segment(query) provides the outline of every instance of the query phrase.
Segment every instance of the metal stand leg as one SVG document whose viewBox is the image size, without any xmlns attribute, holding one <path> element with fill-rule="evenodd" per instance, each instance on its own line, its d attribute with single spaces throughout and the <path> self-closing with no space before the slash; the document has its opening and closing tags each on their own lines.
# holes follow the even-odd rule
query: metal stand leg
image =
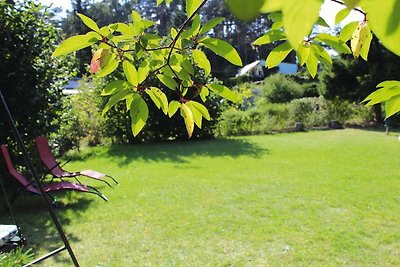
<svg viewBox="0 0 400 267">
<path fill-rule="evenodd" d="M 28 168 L 37 184 L 44 202 L 49 213 L 53 221 L 64 244 L 64 246 L 58 250 L 54 251 L 49 257 L 67 248 L 71 259 L 75 267 L 79 267 L 79 264 L 70 245 L 68 240 L 56 215 L 49 199 L 40 181 L 40 179 L 35 169 L 24 144 L 21 136 L 18 130 L 6 103 L 1 90 L 0 91 L 0 103 L 2 106 L 7 118 L 7 120 L 10 126 L 18 144 L 22 152 Z M 36 260 L 32 263 L 25 266 L 29 266 L 37 262 Z M 48 257 L 41 259 L 43 260 Z"/>
</svg>

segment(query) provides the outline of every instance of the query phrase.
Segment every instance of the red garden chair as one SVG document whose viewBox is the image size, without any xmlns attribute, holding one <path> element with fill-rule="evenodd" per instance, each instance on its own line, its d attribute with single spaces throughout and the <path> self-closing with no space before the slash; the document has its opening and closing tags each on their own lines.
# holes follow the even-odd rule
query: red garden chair
<svg viewBox="0 0 400 267">
<path fill-rule="evenodd" d="M 39 195 L 41 194 L 40 190 L 37 187 L 35 183 L 29 181 L 20 173 L 15 169 L 10 157 L 7 147 L 3 144 L 1 147 L 2 154 L 6 163 L 9 174 L 13 177 L 19 182 L 21 186 L 17 190 L 11 200 L 12 203 L 18 195 L 23 189 L 31 193 Z M 82 184 L 68 182 L 64 181 L 58 182 L 49 184 L 44 186 L 44 191 L 54 200 L 50 193 L 66 190 L 70 190 L 80 192 L 96 194 L 104 200 L 107 201 L 107 198 L 103 194 L 99 192 L 99 190 L 93 187 Z"/>
<path fill-rule="evenodd" d="M 47 169 L 52 175 L 55 178 L 69 178 L 73 177 L 80 183 L 77 177 L 82 176 L 88 177 L 94 179 L 101 181 L 105 183 L 111 187 L 110 183 L 103 178 L 108 178 L 114 181 L 115 184 L 119 184 L 114 178 L 106 174 L 101 173 L 93 170 L 86 170 L 75 172 L 68 172 L 62 168 L 68 161 L 62 165 L 58 162 L 56 160 L 51 151 L 50 147 L 48 143 L 48 139 L 44 137 L 37 137 L 35 141 L 36 141 L 36 145 L 37 149 L 40 159 Z"/>
</svg>

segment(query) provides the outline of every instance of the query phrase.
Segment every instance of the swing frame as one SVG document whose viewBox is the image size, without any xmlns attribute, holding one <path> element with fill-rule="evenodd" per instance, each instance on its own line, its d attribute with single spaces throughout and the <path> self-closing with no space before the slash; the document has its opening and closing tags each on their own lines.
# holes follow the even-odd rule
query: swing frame
<svg viewBox="0 0 400 267">
<path fill-rule="evenodd" d="M 64 245 L 57 249 L 43 256 L 38 258 L 27 264 L 24 267 L 33 265 L 51 257 L 65 250 L 67 250 L 71 259 L 75 267 L 79 267 L 80 266 L 76 257 L 68 240 L 60 222 L 52 206 L 51 201 L 45 191 L 40 181 L 40 178 L 35 168 L 27 150 L 24 144 L 22 137 L 17 128 L 14 120 L 6 102 L 0 88 L 0 105 L 3 110 L 9 125 L 14 136 L 22 153 L 27 167 L 31 175 L 34 179 L 37 184 L 38 188 L 41 193 L 41 196 L 46 207 L 53 222 L 57 229 L 59 236 L 62 240 Z"/>
</svg>

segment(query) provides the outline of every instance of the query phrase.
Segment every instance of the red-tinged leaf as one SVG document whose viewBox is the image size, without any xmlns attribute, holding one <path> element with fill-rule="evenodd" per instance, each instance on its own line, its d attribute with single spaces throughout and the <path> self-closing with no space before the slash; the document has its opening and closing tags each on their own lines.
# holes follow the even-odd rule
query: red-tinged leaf
<svg viewBox="0 0 400 267">
<path fill-rule="evenodd" d="M 101 65 L 101 56 L 103 49 L 98 49 L 93 55 L 90 65 L 90 70 L 92 74 L 93 74 L 97 73 L 100 69 Z"/>
<path fill-rule="evenodd" d="M 93 74 L 97 73 L 100 69 L 109 63 L 112 55 L 110 54 L 108 49 L 103 49 L 101 48 L 94 53 L 91 61 L 90 68 L 91 73 Z"/>
</svg>

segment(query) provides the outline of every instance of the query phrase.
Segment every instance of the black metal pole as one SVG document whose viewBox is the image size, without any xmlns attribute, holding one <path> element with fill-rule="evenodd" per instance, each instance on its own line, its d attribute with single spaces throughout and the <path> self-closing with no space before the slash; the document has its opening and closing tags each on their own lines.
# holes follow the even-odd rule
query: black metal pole
<svg viewBox="0 0 400 267">
<path fill-rule="evenodd" d="M 68 240 L 56 215 L 49 199 L 41 183 L 38 175 L 29 156 L 28 152 L 25 146 L 21 136 L 18 130 L 4 98 L 0 88 L 0 101 L 4 111 L 6 113 L 6 117 L 18 144 L 18 145 L 22 152 L 28 168 L 32 176 L 36 182 L 39 189 L 41 193 L 42 198 L 51 217 L 65 246 L 68 251 L 72 261 L 73 261 L 75 267 L 79 267 L 79 264 L 70 245 Z"/>
</svg>

